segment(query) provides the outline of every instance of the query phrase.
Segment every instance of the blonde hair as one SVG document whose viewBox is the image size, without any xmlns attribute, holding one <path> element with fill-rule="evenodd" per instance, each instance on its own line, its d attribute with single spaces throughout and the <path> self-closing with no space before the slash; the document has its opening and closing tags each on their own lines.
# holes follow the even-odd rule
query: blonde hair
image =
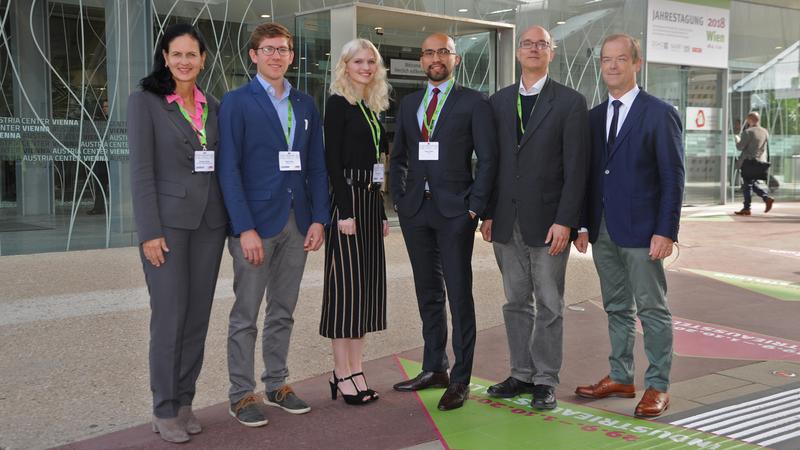
<svg viewBox="0 0 800 450">
<path fill-rule="evenodd" d="M 346 72 L 346 65 L 360 50 L 368 49 L 375 55 L 377 70 L 369 84 L 365 87 L 363 100 L 368 108 L 377 113 L 387 110 L 389 106 L 389 93 L 390 87 L 387 81 L 387 72 L 380 54 L 375 46 L 368 40 L 357 38 L 348 42 L 343 46 L 341 55 L 333 71 L 333 81 L 330 88 L 330 94 L 341 95 L 351 104 L 355 105 L 360 99 L 357 95 L 352 81 Z"/>
</svg>

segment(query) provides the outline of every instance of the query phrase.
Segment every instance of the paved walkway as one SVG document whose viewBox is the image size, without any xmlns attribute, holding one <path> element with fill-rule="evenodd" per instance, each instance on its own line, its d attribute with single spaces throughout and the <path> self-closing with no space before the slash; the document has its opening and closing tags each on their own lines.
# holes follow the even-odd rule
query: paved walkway
<svg viewBox="0 0 800 450">
<path fill-rule="evenodd" d="M 383 394 L 380 402 L 356 408 L 330 400 L 326 379 L 332 364 L 328 341 L 317 335 L 322 284 L 322 253 L 309 257 L 290 353 L 290 382 L 313 407 L 311 414 L 296 417 L 268 407 L 269 426 L 255 430 L 244 429 L 227 416 L 225 348 L 227 313 L 232 302 L 230 257 L 225 256 L 195 405 L 206 430 L 185 448 L 489 448 L 751 448 L 746 441 L 781 449 L 800 449 L 800 410 L 793 409 L 800 403 L 800 333 L 797 321 L 800 305 L 800 204 L 778 204 L 770 214 L 741 218 L 730 215 L 735 206 L 686 209 L 682 223 L 680 252 L 668 261 L 669 297 L 675 320 L 675 357 L 670 415 L 655 423 L 630 417 L 636 400 L 585 401 L 571 394 L 576 384 L 594 382 L 606 373 L 608 346 L 605 320 L 591 258 L 573 251 L 568 271 L 565 358 L 559 395 L 560 408 L 545 416 L 532 411 L 525 399 L 498 402 L 485 397 L 485 386 L 507 377 L 508 355 L 501 311 L 502 290 L 492 251 L 478 236 L 473 263 L 479 333 L 471 401 L 460 410 L 443 413 L 434 410 L 440 392 L 425 392 L 421 395 L 394 393 L 390 385 L 407 375 L 415 375 L 421 356 L 420 326 L 407 255 L 396 227 L 387 241 L 389 306 L 389 330 L 369 336 L 366 368 L 371 384 Z M 0 449 L 44 448 L 66 444 L 70 448 L 171 448 L 147 429 L 150 407 L 147 373 L 147 297 L 135 248 L 2 257 L 0 264 Z M 640 388 L 646 360 L 637 342 L 637 384 Z"/>
</svg>

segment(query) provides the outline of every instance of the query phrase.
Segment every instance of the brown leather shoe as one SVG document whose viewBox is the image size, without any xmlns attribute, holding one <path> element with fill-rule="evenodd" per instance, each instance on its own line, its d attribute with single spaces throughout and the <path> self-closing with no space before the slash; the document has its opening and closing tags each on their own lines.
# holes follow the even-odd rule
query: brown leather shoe
<svg viewBox="0 0 800 450">
<path fill-rule="evenodd" d="M 744 209 L 744 208 L 739 211 L 734 212 L 735 215 L 750 216 L 751 214 L 751 210 L 749 209 Z"/>
<path fill-rule="evenodd" d="M 433 387 L 444 388 L 448 387 L 450 383 L 447 372 L 443 372 L 423 371 L 414 378 L 396 384 L 392 387 L 397 391 L 410 392 Z"/>
<path fill-rule="evenodd" d="M 659 416 L 669 408 L 669 393 L 661 392 L 649 386 L 645 392 L 642 398 L 636 407 L 634 415 L 638 417 L 655 417 Z"/>
<path fill-rule="evenodd" d="M 580 386 L 575 389 L 575 394 L 581 397 L 585 398 L 600 399 L 612 396 L 627 398 L 635 398 L 635 386 L 632 384 L 623 384 L 614 382 L 609 376 L 606 376 L 596 384 L 589 386 Z"/>
<path fill-rule="evenodd" d="M 453 383 L 450 384 L 438 403 L 438 409 L 442 411 L 446 411 L 459 408 L 462 406 L 469 396 L 469 390 L 468 385 L 460 383 Z"/>
<path fill-rule="evenodd" d="M 768 197 L 765 201 L 766 206 L 765 207 L 764 213 L 768 213 L 772 208 L 773 207 L 774 199 L 770 197 Z"/>
</svg>

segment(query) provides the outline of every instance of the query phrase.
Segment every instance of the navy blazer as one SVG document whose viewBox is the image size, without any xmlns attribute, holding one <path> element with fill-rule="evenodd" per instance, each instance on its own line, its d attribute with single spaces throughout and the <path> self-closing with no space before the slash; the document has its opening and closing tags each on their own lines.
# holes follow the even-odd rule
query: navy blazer
<svg viewBox="0 0 800 450">
<path fill-rule="evenodd" d="M 582 225 L 588 227 L 590 243 L 597 240 L 601 216 L 604 210 L 607 229 L 613 242 L 622 247 L 649 247 L 654 234 L 677 240 L 684 187 L 684 150 L 680 117 L 673 106 L 641 90 L 635 99 L 617 136 L 613 148 L 607 150 L 606 139 L 606 127 L 608 100 L 593 108 L 589 113 L 592 147 L 589 181 Z"/>
<path fill-rule="evenodd" d="M 278 114 L 265 90 L 257 79 L 253 78 L 250 83 L 228 93 L 223 98 L 219 115 L 220 149 L 218 175 L 230 221 L 230 232 L 236 235 L 254 228 L 263 239 L 279 234 L 287 222 L 289 213 L 293 208 L 298 229 L 304 236 L 312 223 L 328 224 L 329 218 L 328 181 L 324 154 L 322 125 L 318 111 L 311 97 L 292 88 L 289 95 L 293 110 L 293 126 L 294 140 L 292 150 L 300 152 L 301 171 L 279 171 L 279 152 L 288 149 Z"/>
<path fill-rule="evenodd" d="M 418 123 L 417 112 L 423 99 L 424 89 L 407 95 L 401 100 L 395 126 L 395 137 L 391 155 L 390 173 L 391 189 L 398 214 L 409 217 L 415 215 L 422 205 L 426 181 L 433 195 L 433 202 L 444 217 L 457 217 L 472 211 L 481 217 L 488 203 L 497 166 L 497 143 L 491 107 L 486 96 L 480 92 L 455 84 L 442 108 L 430 141 L 439 143 L 439 159 L 435 161 L 419 161 L 419 143 L 421 139 L 421 128 Z M 473 150 L 477 157 L 474 180 L 472 170 L 472 160 Z"/>
</svg>

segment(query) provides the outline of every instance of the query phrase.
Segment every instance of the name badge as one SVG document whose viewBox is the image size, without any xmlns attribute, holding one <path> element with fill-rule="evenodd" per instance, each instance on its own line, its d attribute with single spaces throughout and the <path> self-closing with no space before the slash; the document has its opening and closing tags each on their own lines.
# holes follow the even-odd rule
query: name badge
<svg viewBox="0 0 800 450">
<path fill-rule="evenodd" d="M 194 151 L 194 172 L 213 172 L 215 169 L 215 160 L 214 151 L 203 150 L 205 151 Z"/>
<path fill-rule="evenodd" d="M 438 142 L 419 142 L 419 161 L 437 161 L 439 158 L 439 147 Z"/>
<path fill-rule="evenodd" d="M 301 165 L 300 152 L 294 151 L 279 151 L 279 171 L 301 171 Z"/>
<path fill-rule="evenodd" d="M 384 171 L 384 164 L 380 163 L 377 163 L 373 165 L 372 183 L 383 183 L 385 174 Z"/>
</svg>

